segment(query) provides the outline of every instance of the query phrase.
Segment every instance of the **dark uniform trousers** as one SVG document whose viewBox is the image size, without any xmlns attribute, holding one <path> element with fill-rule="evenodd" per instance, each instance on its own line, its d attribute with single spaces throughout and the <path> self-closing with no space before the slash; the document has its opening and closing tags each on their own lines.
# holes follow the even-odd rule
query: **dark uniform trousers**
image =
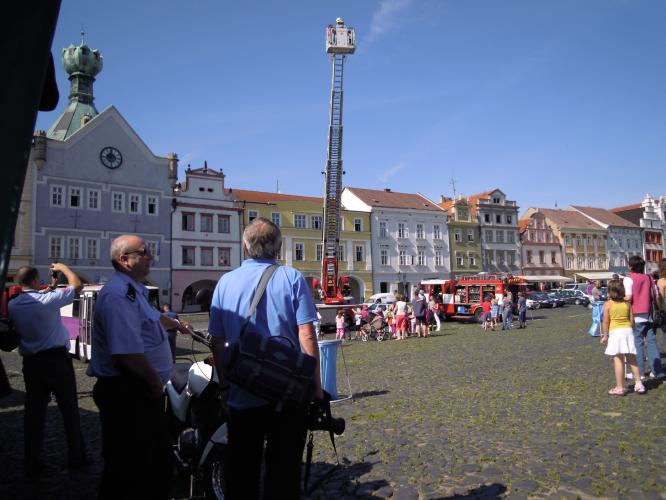
<svg viewBox="0 0 666 500">
<path fill-rule="evenodd" d="M 170 493 L 172 465 L 170 443 L 164 410 L 164 398 L 154 399 L 148 398 L 144 382 L 129 376 L 99 377 L 93 389 L 93 399 L 99 410 L 102 429 L 102 452 L 105 464 L 100 486 L 99 499 L 167 499 Z"/>
<path fill-rule="evenodd" d="M 228 425 L 229 431 L 229 462 L 225 470 L 225 481 L 227 485 L 227 497 L 232 500 L 260 499 L 260 484 L 261 462 L 265 438 L 266 442 L 263 499 L 297 500 L 300 495 L 301 471 L 302 460 L 306 437 L 306 414 L 304 409 L 285 409 L 276 413 L 270 405 L 244 410 L 235 410 L 230 408 Z"/>
<path fill-rule="evenodd" d="M 51 392 L 55 395 L 58 407 L 63 417 L 68 448 L 68 466 L 73 467 L 81 466 L 86 457 L 85 447 L 81 430 L 75 375 L 71 358 L 65 347 L 59 347 L 24 356 L 23 361 L 23 371 L 26 389 L 24 418 L 25 434 L 25 456 L 27 469 L 38 468 L 44 436 L 44 423 Z"/>
</svg>

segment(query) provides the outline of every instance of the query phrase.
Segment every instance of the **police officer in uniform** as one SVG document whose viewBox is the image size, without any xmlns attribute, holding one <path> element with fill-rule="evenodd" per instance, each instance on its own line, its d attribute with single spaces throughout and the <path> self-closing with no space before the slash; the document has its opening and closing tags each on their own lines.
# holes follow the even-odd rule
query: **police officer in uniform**
<svg viewBox="0 0 666 500">
<path fill-rule="evenodd" d="M 69 334 L 61 320 L 60 308 L 72 303 L 82 288 L 81 280 L 65 264 L 55 263 L 50 267 L 54 271 L 61 272 L 67 280 L 69 286 L 65 288 L 39 290 L 40 277 L 36 268 L 23 266 L 17 272 L 16 278 L 21 287 L 21 293 L 9 302 L 9 314 L 20 337 L 19 351 L 23 359 L 23 371 L 26 389 L 24 418 L 25 426 L 25 471 L 30 476 L 37 475 L 45 469 L 40 457 L 44 434 L 44 421 L 50 394 L 54 394 L 64 422 L 68 447 L 68 469 L 73 470 L 84 466 L 88 463 L 80 425 L 80 418 L 77 400 L 77 390 L 72 360 L 69 354 Z"/>
<path fill-rule="evenodd" d="M 112 242 L 110 256 L 115 271 L 97 297 L 93 324 L 92 357 L 87 374 L 98 378 L 93 390 L 93 398 L 99 409 L 102 432 L 102 452 L 105 464 L 100 486 L 100 498 L 109 499 L 144 498 L 168 498 L 170 490 L 171 452 L 164 411 L 164 388 L 173 364 L 166 328 L 175 328 L 184 333 L 188 332 L 186 325 L 163 315 L 148 302 L 148 291 L 143 284 L 149 273 L 153 257 L 142 239 L 134 235 L 121 235 Z"/>
</svg>

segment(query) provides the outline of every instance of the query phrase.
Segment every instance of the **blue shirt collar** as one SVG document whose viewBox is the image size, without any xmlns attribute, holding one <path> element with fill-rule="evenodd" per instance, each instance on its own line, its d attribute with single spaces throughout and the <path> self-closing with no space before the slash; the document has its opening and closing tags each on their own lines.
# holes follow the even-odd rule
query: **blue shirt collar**
<svg viewBox="0 0 666 500">
<path fill-rule="evenodd" d="M 139 283 L 134 280 L 128 275 L 124 273 L 119 271 L 115 271 L 115 273 L 120 280 L 125 283 L 131 285 L 139 291 L 143 295 L 148 298 L 149 293 L 147 288 L 141 283 Z"/>
</svg>

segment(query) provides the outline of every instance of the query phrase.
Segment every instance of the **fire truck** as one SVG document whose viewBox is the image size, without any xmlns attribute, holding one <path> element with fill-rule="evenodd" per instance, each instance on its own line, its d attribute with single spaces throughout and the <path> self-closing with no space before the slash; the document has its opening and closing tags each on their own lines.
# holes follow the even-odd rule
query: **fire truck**
<svg viewBox="0 0 666 500">
<path fill-rule="evenodd" d="M 467 320 L 473 319 L 481 323 L 482 313 L 482 303 L 484 298 L 488 296 L 501 301 L 505 293 L 510 291 L 514 298 L 514 304 L 519 291 L 527 292 L 527 283 L 523 278 L 500 274 L 482 274 L 478 275 L 460 275 L 448 280 L 440 279 L 429 279 L 421 282 L 422 287 L 430 296 L 439 298 L 439 312 L 448 319 Z"/>
</svg>

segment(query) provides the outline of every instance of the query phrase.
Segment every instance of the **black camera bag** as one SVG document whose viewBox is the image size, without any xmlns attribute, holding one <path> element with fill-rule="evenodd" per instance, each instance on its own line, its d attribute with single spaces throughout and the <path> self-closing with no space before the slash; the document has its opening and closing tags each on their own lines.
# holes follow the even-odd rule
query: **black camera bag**
<svg viewBox="0 0 666 500">
<path fill-rule="evenodd" d="M 287 336 L 264 336 L 250 329 L 250 320 L 255 314 L 256 308 L 264 293 L 267 285 L 278 266 L 273 265 L 266 268 L 257 287 L 244 324 L 241 330 L 238 341 L 229 344 L 224 351 L 223 363 L 225 371 L 225 378 L 239 387 L 259 397 L 275 404 L 275 408 L 278 412 L 284 407 L 303 407 L 314 398 L 313 376 L 318 362 L 315 358 L 304 353 Z"/>
</svg>

